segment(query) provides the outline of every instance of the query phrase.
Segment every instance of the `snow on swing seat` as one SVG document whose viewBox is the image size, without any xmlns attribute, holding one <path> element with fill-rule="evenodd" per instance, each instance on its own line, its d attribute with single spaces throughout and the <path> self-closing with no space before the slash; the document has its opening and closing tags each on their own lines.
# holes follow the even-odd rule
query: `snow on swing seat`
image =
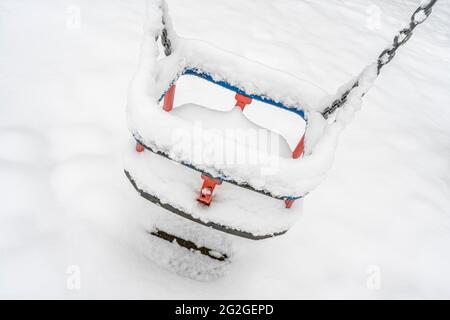
<svg viewBox="0 0 450 320">
<path fill-rule="evenodd" d="M 125 169 L 136 190 L 145 198 L 153 196 L 159 198 L 162 206 L 168 204 L 179 210 L 181 216 L 207 226 L 246 238 L 253 239 L 262 239 L 285 233 L 297 220 L 300 216 L 302 208 L 302 199 L 297 200 L 294 206 L 290 209 L 286 209 L 282 201 L 226 183 L 217 186 L 214 195 L 214 200 L 209 207 L 196 201 L 201 183 L 199 173 L 175 162 L 170 161 L 151 152 L 145 152 L 137 153 L 131 145 L 125 156 Z"/>
<path fill-rule="evenodd" d="M 199 191 L 200 176 L 198 172 L 151 152 L 137 152 L 131 148 L 126 158 L 125 169 L 128 177 L 136 189 L 143 197 L 164 207 L 169 210 L 195 222 L 245 238 L 256 239 L 264 239 L 285 233 L 295 222 L 300 215 L 302 204 L 299 199 L 293 209 L 287 211 L 282 201 L 225 183 L 217 187 L 213 201 L 208 207 L 195 201 Z M 247 115 L 241 109 L 234 106 L 234 92 L 210 84 L 204 80 L 194 76 L 185 76 L 178 79 L 172 108 L 169 113 L 172 117 L 193 125 L 193 130 L 185 130 L 179 127 L 173 128 L 171 133 L 172 143 L 172 151 L 176 153 L 177 146 L 185 150 L 190 147 L 192 154 L 201 155 L 197 162 L 210 162 L 221 168 L 239 163 L 247 165 L 253 163 L 269 175 L 276 174 L 277 167 L 275 162 L 270 168 L 257 163 L 262 153 L 265 157 L 291 159 L 293 150 L 284 137 L 276 132 L 283 131 L 284 126 L 267 129 L 257 124 L 267 117 L 258 118 L 258 112 L 264 106 L 252 105 L 255 110 Z M 304 135 L 305 121 L 297 114 L 290 113 L 291 119 L 298 128 L 298 136 Z M 286 111 L 278 111 L 278 118 L 282 117 L 286 118 Z M 162 111 L 164 106 L 163 98 L 159 106 Z M 272 116 L 277 117 L 277 113 L 272 111 Z"/>
<path fill-rule="evenodd" d="M 218 150 L 217 154 L 223 154 L 221 159 L 216 159 L 216 163 L 230 161 L 240 161 L 231 157 L 242 157 L 241 161 L 252 160 L 244 158 L 257 157 L 249 153 L 255 149 L 258 153 L 263 152 L 268 154 L 285 158 L 291 158 L 292 151 L 287 142 L 282 136 L 251 122 L 243 115 L 242 111 L 236 108 L 229 111 L 219 111 L 206 109 L 202 106 L 191 104 L 186 104 L 176 108 L 172 112 L 174 116 L 192 122 L 197 129 L 191 136 L 186 132 L 180 139 L 180 143 L 189 140 L 195 146 L 196 142 L 204 144 L 201 148 L 210 150 L 214 148 L 222 149 L 222 153 Z M 229 138 L 229 143 L 225 145 L 215 144 L 215 135 L 218 135 Z M 237 154 L 237 150 L 245 150 L 246 154 Z M 239 144 L 245 146 L 245 149 L 237 148 Z M 208 156 L 208 152 L 204 152 L 204 156 Z"/>
<path fill-rule="evenodd" d="M 198 77 L 190 75 L 186 75 L 179 78 L 176 85 L 172 115 L 179 117 L 196 125 L 207 136 L 211 135 L 207 132 L 231 136 L 235 142 L 256 148 L 286 158 L 291 158 L 294 150 L 305 130 L 305 120 L 297 114 L 287 112 L 273 108 L 268 108 L 258 101 L 254 100 L 242 111 L 235 107 L 235 92 L 210 83 Z M 233 154 L 233 145 L 223 146 L 231 150 L 224 150 L 224 154 Z M 214 142 L 209 141 L 209 147 Z M 297 128 L 292 131 L 292 127 Z"/>
<path fill-rule="evenodd" d="M 196 130 L 195 122 L 187 121 L 163 110 L 159 102 L 168 91 L 171 85 L 191 75 L 182 75 L 187 69 L 207 75 L 216 82 L 225 83 L 252 97 L 258 96 L 264 101 L 270 101 L 286 109 L 300 113 L 308 119 L 308 128 L 310 120 L 314 118 L 314 107 L 327 95 L 316 86 L 306 83 L 308 90 L 303 94 L 299 88 L 303 82 L 292 76 L 228 52 L 216 48 L 200 41 L 177 40 L 173 54 L 158 61 L 154 35 L 146 39 L 143 47 L 140 66 L 131 84 L 127 105 L 129 126 L 136 140 L 154 151 L 164 153 L 174 160 L 194 167 L 212 176 L 246 185 L 278 197 L 291 198 L 300 198 L 320 183 L 331 162 L 333 153 L 323 155 L 326 161 L 313 161 L 307 158 L 297 159 L 286 158 L 256 150 L 240 150 L 251 148 L 251 146 L 236 145 L 239 154 L 250 153 L 257 156 L 258 162 L 247 162 L 219 165 L 215 160 L 223 157 L 222 151 L 218 150 L 208 157 L 203 157 L 199 149 L 193 148 L 188 144 L 180 144 L 176 133 L 187 133 L 194 134 Z M 292 138 L 288 139 L 291 149 L 297 143 L 306 127 L 303 122 L 290 133 L 295 136 L 297 141 L 293 143 Z M 214 109 L 215 100 L 208 99 L 202 93 L 192 89 L 191 95 L 196 95 L 199 99 L 206 98 L 207 101 L 193 101 L 196 103 L 209 106 Z M 219 145 L 229 145 L 230 139 L 224 135 L 214 134 L 214 142 Z M 232 108 L 236 101 L 232 98 L 235 92 L 229 91 L 231 98 L 225 107 Z M 261 103 L 267 109 L 277 107 L 268 103 Z M 308 133 L 306 133 L 305 149 L 308 153 Z M 279 124 L 279 129 L 287 131 L 287 126 Z M 249 107 L 262 101 L 254 99 Z M 284 136 L 287 134 L 271 130 Z"/>
</svg>

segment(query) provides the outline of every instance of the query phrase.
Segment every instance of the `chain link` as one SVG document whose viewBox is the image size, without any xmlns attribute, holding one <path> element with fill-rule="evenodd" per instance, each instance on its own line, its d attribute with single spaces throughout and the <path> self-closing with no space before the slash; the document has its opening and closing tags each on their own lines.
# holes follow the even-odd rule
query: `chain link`
<svg viewBox="0 0 450 320">
<path fill-rule="evenodd" d="M 164 48 L 164 52 L 166 56 L 167 56 L 171 55 L 172 51 L 172 48 L 170 39 L 168 37 L 168 33 L 163 20 L 163 26 L 164 26 L 161 32 L 161 41 L 162 45 Z"/>
<path fill-rule="evenodd" d="M 431 0 L 417 8 L 411 17 L 409 26 L 399 31 L 395 37 L 391 46 L 382 51 L 377 60 L 377 73 L 380 74 L 381 69 L 390 62 L 395 57 L 397 50 L 407 42 L 411 37 L 415 28 L 429 17 L 432 11 L 433 6 L 436 4 L 437 0 Z M 348 96 L 353 89 L 359 86 L 359 80 L 357 80 L 349 90 L 345 91 L 341 98 L 336 100 L 328 107 L 323 110 L 322 114 L 326 120 L 336 109 L 337 109 L 343 106 L 347 100 Z"/>
<path fill-rule="evenodd" d="M 172 45 L 168 35 L 165 18 L 166 16 L 166 5 L 165 1 L 162 1 L 160 8 L 162 12 L 162 22 L 161 39 L 161 43 L 164 48 L 164 52 L 166 56 L 167 56 L 171 55 L 172 51 Z"/>
</svg>

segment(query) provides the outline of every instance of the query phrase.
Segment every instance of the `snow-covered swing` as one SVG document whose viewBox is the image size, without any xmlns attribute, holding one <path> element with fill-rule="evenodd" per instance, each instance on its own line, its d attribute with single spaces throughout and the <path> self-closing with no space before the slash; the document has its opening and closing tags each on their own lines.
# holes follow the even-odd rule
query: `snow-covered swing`
<svg viewBox="0 0 450 320">
<path fill-rule="evenodd" d="M 240 88 L 233 85 L 225 80 L 215 80 L 209 72 L 196 68 L 187 67 L 180 75 L 177 81 L 183 80 L 182 77 L 187 76 L 191 76 L 205 80 L 208 82 L 221 87 L 227 89 L 233 93 L 232 95 L 235 101 L 231 101 L 231 95 L 228 95 L 229 101 L 235 103 L 235 107 L 242 111 L 255 100 L 271 106 L 290 111 L 305 119 L 305 115 L 301 108 L 296 106 L 288 106 L 269 97 L 255 94 L 250 94 Z M 296 199 L 300 199 L 300 196 L 288 195 L 276 195 L 264 189 L 256 189 L 251 185 L 247 183 L 238 182 L 231 177 L 214 175 L 208 174 L 196 165 L 186 163 L 182 160 L 179 162 L 202 173 L 201 177 L 203 181 L 197 201 L 209 206 L 213 199 L 213 194 L 215 187 L 225 181 L 274 198 L 284 200 L 286 208 L 290 208 Z M 174 106 L 176 87 L 175 79 L 169 89 L 165 92 L 161 98 L 163 111 L 171 112 Z M 302 133 L 298 142 L 292 151 L 291 155 L 293 159 L 297 159 L 302 156 L 304 148 L 304 141 L 305 135 L 302 129 Z M 203 90 L 199 90 L 200 95 L 204 95 L 204 91 L 208 91 L 201 82 L 190 78 L 188 87 L 197 86 L 196 90 L 203 86 Z M 136 152 L 143 152 L 146 148 L 153 151 L 151 148 L 146 146 L 137 139 L 136 146 Z M 216 120 L 223 120 L 224 115 L 219 113 L 212 114 L 208 121 L 213 123 L 213 127 L 218 123 L 214 121 L 214 115 L 220 117 Z M 247 122 L 249 130 L 254 127 L 251 122 Z M 191 113 L 194 119 L 198 116 Z M 190 103 L 196 100 L 191 98 Z M 233 141 L 233 143 L 239 143 L 239 141 Z M 222 95 L 227 94 L 221 91 Z M 182 106 L 182 103 L 177 104 Z M 169 157 L 169 155 L 163 155 Z"/>
<path fill-rule="evenodd" d="M 301 199 L 321 182 L 331 165 L 338 136 L 351 116 L 360 106 L 361 98 L 368 90 L 382 67 L 392 59 L 398 47 L 408 41 L 414 28 L 428 17 L 436 0 L 423 2 L 414 14 L 408 27 L 400 31 L 390 48 L 383 51 L 376 63 L 366 68 L 356 80 L 331 97 L 315 85 L 200 41 L 180 38 L 174 32 L 165 2 L 156 3 L 149 9 L 149 20 L 139 68 L 130 88 L 128 100 L 128 121 L 136 144 L 126 161 L 125 173 L 136 190 L 146 199 L 182 217 L 211 228 L 248 239 L 259 240 L 284 234 L 295 222 L 301 211 Z M 231 138 L 222 132 L 214 131 L 208 132 L 206 141 L 201 129 L 209 124 L 214 128 L 225 122 L 225 113 L 237 127 L 258 130 L 262 128 L 247 120 L 242 114 L 245 108 L 256 104 L 261 108 L 279 108 L 292 113 L 304 120 L 296 133 L 298 138 L 288 157 L 276 154 L 257 144 L 249 144 L 238 135 Z M 179 231 L 169 233 L 157 227 L 150 232 L 159 237 L 197 251 L 217 260 L 225 260 L 226 254 L 213 255 L 206 246 L 198 246 Z M 201 98 L 216 94 L 236 108 L 228 112 L 199 109 L 198 105 L 211 107 L 214 101 Z M 219 161 L 228 147 L 239 153 L 253 155 L 257 161 Z M 176 106 L 194 102 L 196 106 L 176 108 Z M 160 58 L 158 49 L 162 46 L 166 57 Z M 202 114 L 206 120 L 198 125 Z M 212 144 L 220 148 L 210 148 Z"/>
</svg>

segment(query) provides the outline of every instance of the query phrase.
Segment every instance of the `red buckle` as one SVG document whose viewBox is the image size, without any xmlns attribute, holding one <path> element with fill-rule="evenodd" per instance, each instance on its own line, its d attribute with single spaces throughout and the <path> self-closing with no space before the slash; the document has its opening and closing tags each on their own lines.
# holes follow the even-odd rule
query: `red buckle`
<svg viewBox="0 0 450 320">
<path fill-rule="evenodd" d="M 239 93 L 236 93 L 235 97 L 236 101 L 236 105 L 234 105 L 238 107 L 243 111 L 246 106 L 252 102 L 252 98 L 246 96 Z"/>
<path fill-rule="evenodd" d="M 166 93 L 164 97 L 163 108 L 166 112 L 170 112 L 172 110 L 174 101 L 175 92 L 176 84 L 172 85 Z"/>
<path fill-rule="evenodd" d="M 145 149 L 145 147 L 141 144 L 138 142 L 136 142 L 136 146 L 135 148 L 137 152 L 143 152 Z"/>
<path fill-rule="evenodd" d="M 287 208 L 291 208 L 293 204 L 293 203 L 296 201 L 292 199 L 290 200 L 285 200 L 285 207 Z"/>
<path fill-rule="evenodd" d="M 206 175 L 202 174 L 201 178 L 203 179 L 203 183 L 198 198 L 197 196 L 197 201 L 198 201 L 208 206 L 211 204 L 213 196 L 214 188 L 215 190 L 216 185 L 220 185 L 222 182 L 221 180 L 210 177 Z"/>
<path fill-rule="evenodd" d="M 304 140 L 305 136 L 304 134 L 296 147 L 292 153 L 292 158 L 294 159 L 298 159 L 303 154 L 304 148 Z"/>
</svg>

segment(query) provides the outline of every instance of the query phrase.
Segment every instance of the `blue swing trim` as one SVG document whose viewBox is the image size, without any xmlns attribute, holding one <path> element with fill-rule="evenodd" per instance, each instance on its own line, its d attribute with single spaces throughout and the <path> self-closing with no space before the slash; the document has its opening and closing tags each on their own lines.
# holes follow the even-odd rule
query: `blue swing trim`
<svg viewBox="0 0 450 320">
<path fill-rule="evenodd" d="M 268 97 L 252 94 L 248 94 L 243 90 L 223 80 L 215 80 L 209 73 L 202 71 L 198 69 L 190 68 L 186 68 L 180 76 L 185 75 L 193 75 L 220 86 L 233 92 L 238 93 L 256 100 L 294 113 L 306 120 L 304 111 L 297 107 L 293 106 L 288 106 L 274 100 Z M 168 88 L 160 98 L 159 101 L 163 99 L 168 90 Z M 176 80 L 171 83 L 170 87 L 174 84 Z"/>
</svg>

